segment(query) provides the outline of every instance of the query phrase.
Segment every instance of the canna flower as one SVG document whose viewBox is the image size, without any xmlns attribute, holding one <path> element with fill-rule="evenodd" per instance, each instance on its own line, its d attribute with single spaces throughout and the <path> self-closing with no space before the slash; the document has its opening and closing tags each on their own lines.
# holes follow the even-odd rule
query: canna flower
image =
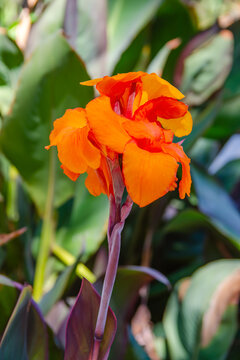
<svg viewBox="0 0 240 360">
<path fill-rule="evenodd" d="M 107 96 L 111 99 L 111 103 L 113 107 L 118 103 L 119 110 L 123 116 L 131 118 L 133 113 L 141 106 L 150 100 L 153 100 L 162 96 L 179 100 L 185 96 L 177 89 L 165 80 L 153 73 L 149 74 L 140 71 L 138 72 L 134 72 L 123 74 L 119 74 L 112 77 L 106 76 L 102 78 L 81 82 L 82 85 L 91 86 L 95 85 L 100 94 Z M 167 126 L 172 127 L 175 131 L 176 136 L 180 137 L 188 135 L 192 129 L 192 121 L 190 113 L 187 113 L 185 117 L 171 122 L 166 122 L 162 119 L 163 124 L 162 125 L 167 128 Z"/>
<path fill-rule="evenodd" d="M 59 159 L 62 164 L 61 167 L 66 175 L 72 180 L 76 181 L 80 174 L 87 172 L 88 174 L 85 184 L 91 194 L 97 196 L 103 193 L 109 195 L 112 187 L 110 174 L 107 165 L 106 159 L 98 148 L 94 144 L 93 137 L 87 121 L 86 113 L 85 109 L 79 108 L 65 110 L 65 114 L 54 122 L 54 128 L 50 135 L 50 145 L 45 147 L 48 149 L 52 146 L 57 146 Z"/>
<path fill-rule="evenodd" d="M 74 180 L 82 173 L 86 171 L 88 175 L 86 186 L 93 195 L 98 195 L 102 192 L 108 195 L 113 192 L 112 180 L 108 164 L 108 158 L 119 161 L 125 186 L 132 200 L 141 207 L 146 205 L 163 196 L 169 191 L 175 190 L 177 186 L 177 171 L 180 163 L 182 168 L 182 177 L 179 183 L 179 194 L 181 199 L 190 194 L 191 181 L 190 168 L 190 159 L 186 156 L 180 143 L 173 142 L 174 136 L 181 137 L 190 134 L 192 127 L 192 119 L 187 106 L 179 100 L 183 98 L 182 93 L 166 81 L 160 78 L 155 74 L 148 74 L 141 72 L 136 72 L 90 80 L 81 84 L 89 86 L 95 85 L 101 96 L 89 102 L 85 109 L 68 110 L 63 117 L 55 121 L 54 128 L 50 136 L 50 146 L 54 145 L 58 146 L 58 154 L 65 174 Z"/>
</svg>

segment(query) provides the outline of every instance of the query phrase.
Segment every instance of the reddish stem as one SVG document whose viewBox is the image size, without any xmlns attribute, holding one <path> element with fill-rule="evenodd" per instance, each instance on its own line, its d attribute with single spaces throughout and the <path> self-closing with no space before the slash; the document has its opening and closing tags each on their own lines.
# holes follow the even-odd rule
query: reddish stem
<svg viewBox="0 0 240 360">
<path fill-rule="evenodd" d="M 103 285 L 102 293 L 95 331 L 93 351 L 91 356 L 91 360 L 98 360 L 100 351 L 101 342 L 103 338 L 106 324 L 109 306 L 117 271 L 120 251 L 121 243 L 121 233 L 124 226 L 125 220 L 129 214 L 132 206 L 132 201 L 129 196 L 123 206 L 121 206 L 121 202 L 123 194 L 124 187 L 121 170 L 117 159 L 115 162 L 109 161 L 109 167 L 112 174 L 114 194 L 114 196 L 110 195 L 110 208 L 108 232 L 109 254 L 108 262 Z"/>
</svg>

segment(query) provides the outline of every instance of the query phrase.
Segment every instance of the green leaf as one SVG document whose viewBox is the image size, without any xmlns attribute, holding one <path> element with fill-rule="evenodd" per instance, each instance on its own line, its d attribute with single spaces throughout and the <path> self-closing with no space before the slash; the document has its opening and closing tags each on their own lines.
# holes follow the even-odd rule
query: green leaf
<svg viewBox="0 0 240 360">
<path fill-rule="evenodd" d="M 27 331 L 27 327 L 29 308 L 31 300 L 31 287 L 25 287 L 22 292 L 19 298 L 16 306 L 14 310 L 6 328 L 1 342 L 0 349 L 0 358 L 3 360 L 12 360 L 16 359 L 23 360 L 28 360 L 26 341 Z"/>
<path fill-rule="evenodd" d="M 82 260 L 84 262 L 93 254 L 97 251 L 99 247 L 106 235 L 109 206 L 107 196 L 103 195 L 96 197 L 92 196 L 85 187 L 84 182 L 85 176 L 80 176 L 79 180 L 78 180 L 75 194 L 73 208 L 69 222 L 65 226 L 60 228 L 57 233 L 57 243 L 75 256 L 79 254 L 80 250 L 84 249 Z"/>
<path fill-rule="evenodd" d="M 240 289 L 239 284 L 240 264 L 240 260 L 220 260 L 211 263 L 201 268 L 194 273 L 192 277 L 181 281 L 177 284 L 168 302 L 163 321 L 168 347 L 170 352 L 171 360 L 179 360 L 194 359 L 205 360 L 209 359 L 214 360 L 224 359 L 231 343 L 235 335 L 237 327 L 237 303 L 232 302 L 232 298 L 239 295 Z"/>
<path fill-rule="evenodd" d="M 46 315 L 51 309 L 56 302 L 61 299 L 64 293 L 68 286 L 77 265 L 78 261 L 73 265 L 67 267 L 60 275 L 57 279 L 56 282 L 50 291 L 45 294 L 42 298 L 40 302 L 39 306 L 43 314 Z"/>
<path fill-rule="evenodd" d="M 233 289 L 237 284 L 238 280 L 230 281 L 232 276 L 239 275 L 240 267 L 240 260 L 221 260 L 213 262 L 200 269 L 192 276 L 190 284 L 184 297 L 179 316 L 181 337 L 185 347 L 190 354 L 197 353 L 199 349 L 199 342 L 201 342 L 202 353 L 207 352 L 207 348 L 213 345 L 211 342 L 216 342 L 211 351 L 211 359 L 219 359 L 218 347 L 222 342 L 222 348 L 219 355 L 225 354 L 235 335 L 237 324 L 237 303 L 234 307 L 233 312 L 227 307 L 232 303 L 230 294 L 237 293 L 237 289 Z M 223 313 L 225 309 L 231 312 L 228 314 Z M 223 308 L 219 309 L 219 303 L 222 303 Z M 218 326 L 218 316 L 221 321 Z M 216 330 L 213 324 L 216 323 Z"/>
<path fill-rule="evenodd" d="M 238 249 L 240 249 L 240 215 L 235 205 L 229 196 L 221 186 L 222 185 L 218 184 L 215 178 L 207 174 L 203 171 L 199 169 L 192 165 L 191 169 L 193 180 L 194 186 L 197 194 L 198 200 L 198 205 L 201 211 L 211 219 L 211 221 L 216 227 L 218 229 L 229 238 L 233 245 Z"/>
<path fill-rule="evenodd" d="M 7 114 L 11 103 L 13 99 L 14 91 L 13 92 L 19 74 L 20 68 L 23 62 L 23 55 L 21 51 L 15 43 L 6 35 L 0 34 L 0 111 L 3 115 Z"/>
<path fill-rule="evenodd" d="M 128 47 L 130 43 L 142 29 L 150 20 L 162 2 L 161 0 L 134 0 L 130 1 L 126 0 L 108 0 L 108 52 L 108 72 L 111 73 L 119 58 L 123 51 Z"/>
<path fill-rule="evenodd" d="M 0 328 L 0 334 L 2 335 L 5 328 L 7 324 L 9 318 L 13 310 L 17 300 L 18 295 L 18 291 L 14 288 L 14 285 L 12 281 L 6 277 L 2 275 L 0 275 L 0 311 L 1 315 Z"/>
<path fill-rule="evenodd" d="M 226 1 L 222 0 L 210 0 L 212 1 L 204 0 L 197 0 L 199 1 L 194 1 L 189 5 L 191 10 L 194 14 L 197 19 L 199 29 L 204 30 L 210 27 L 216 22 L 218 17 L 222 14 L 223 14 L 226 8 Z M 232 0 L 228 1 L 228 6 L 229 8 L 229 3 L 235 3 Z"/>
<path fill-rule="evenodd" d="M 189 360 L 187 352 L 181 340 L 179 331 L 178 327 L 179 309 L 180 305 L 179 301 L 178 292 L 181 281 L 175 287 L 168 301 L 167 306 L 165 310 L 163 321 L 164 329 L 166 334 L 167 340 L 168 349 L 172 360 Z"/>
<path fill-rule="evenodd" d="M 186 102 L 190 105 L 199 105 L 208 99 L 211 95 L 222 87 L 231 69 L 233 58 L 233 36 L 231 32 L 225 30 L 216 35 L 214 35 L 199 46 L 194 49 L 186 59 L 185 57 L 183 76 L 181 84 L 181 91 L 186 95 Z M 192 41 L 196 41 L 194 38 Z"/>
<path fill-rule="evenodd" d="M 188 152 L 190 148 L 194 145 L 197 139 L 201 136 L 205 134 L 205 133 L 213 123 L 215 119 L 218 112 L 218 107 L 220 104 L 220 98 L 218 97 L 212 101 L 200 112 L 195 111 L 191 111 L 192 116 L 193 120 L 193 128 L 191 134 L 185 139 L 184 140 L 183 146 L 185 151 Z"/>
<path fill-rule="evenodd" d="M 39 17 L 32 27 L 28 40 L 27 45 L 26 51 L 27 57 L 44 42 L 48 39 L 49 35 L 51 35 L 57 31 L 63 28 L 64 17 L 66 5 L 66 0 L 54 0 L 48 3 L 46 8 Z"/>
<path fill-rule="evenodd" d="M 63 115 L 66 109 L 83 106 L 92 98 L 93 92 L 92 88 L 80 87 L 79 82 L 89 78 L 81 60 L 72 49 L 62 34 L 58 33 L 51 37 L 38 48 L 24 66 L 10 115 L 5 119 L 0 139 L 0 143 L 4 153 L 19 171 L 26 184 L 30 194 L 41 213 L 44 208 L 49 180 L 54 181 L 54 173 L 56 178 L 54 205 L 58 206 L 67 200 L 73 194 L 74 184 L 62 172 L 55 153 L 51 155 L 52 149 L 47 152 L 44 148 L 49 142 L 49 135 L 52 128 L 52 122 L 57 118 Z"/>
</svg>

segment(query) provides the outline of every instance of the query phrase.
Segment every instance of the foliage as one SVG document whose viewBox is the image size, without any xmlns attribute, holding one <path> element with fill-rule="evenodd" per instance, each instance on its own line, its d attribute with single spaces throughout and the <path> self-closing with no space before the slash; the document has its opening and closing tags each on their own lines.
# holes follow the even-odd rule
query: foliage
<svg viewBox="0 0 240 360">
<path fill-rule="evenodd" d="M 82 308 L 95 323 L 99 299 L 96 290 L 100 293 L 107 260 L 106 232 L 107 228 L 108 202 L 104 195 L 94 199 L 85 189 L 83 176 L 74 184 L 62 172 L 56 153 L 45 151 L 53 121 L 67 109 L 85 105 L 94 95 L 91 87 L 81 87 L 79 83 L 92 77 L 139 70 L 158 73 L 178 87 L 186 96 L 194 122 L 193 131 L 182 145 L 192 159 L 191 170 L 193 184 L 190 198 L 180 201 L 175 193 L 171 193 L 145 208 L 134 206 L 123 231 L 120 264 L 108 319 L 102 358 L 107 358 L 115 326 L 114 310 L 118 320 L 117 332 L 108 359 L 219 360 L 238 360 L 240 332 L 238 306 L 240 294 L 239 280 L 240 228 L 240 134 L 240 71 L 239 67 L 240 45 L 240 2 L 232 0 L 193 1 L 181 0 L 106 0 L 28 0 L 28 7 L 22 8 L 22 1 L 4 0 L 0 5 L 0 230 L 0 359 L 28 360 L 63 359 L 65 350 L 65 360 L 78 359 L 70 354 L 70 348 L 77 344 L 84 352 L 83 337 L 72 337 L 78 326 L 79 335 L 93 332 L 81 322 Z M 33 285 L 36 262 L 40 242 L 47 238 L 51 239 L 51 252 L 48 257 L 44 279 L 44 293 L 38 303 L 33 300 L 31 286 L 22 284 Z M 84 305 L 79 300 L 72 309 L 80 316 L 67 324 L 67 319 L 80 287 L 86 301 Z M 172 286 L 170 291 L 165 278 L 159 272 L 168 278 Z M 95 284 L 79 280 L 83 276 Z M 28 231 L 14 232 L 26 226 Z M 67 345 L 64 339 L 67 327 Z"/>
</svg>

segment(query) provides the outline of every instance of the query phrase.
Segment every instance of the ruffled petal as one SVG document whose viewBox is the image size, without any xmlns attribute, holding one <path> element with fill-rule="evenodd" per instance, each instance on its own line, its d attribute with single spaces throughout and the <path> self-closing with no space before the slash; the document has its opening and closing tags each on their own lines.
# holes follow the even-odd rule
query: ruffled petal
<svg viewBox="0 0 240 360">
<path fill-rule="evenodd" d="M 181 163 L 182 167 L 182 178 L 179 184 L 179 195 L 181 199 L 184 199 L 186 194 L 190 196 L 191 183 L 192 183 L 191 179 L 190 168 L 190 160 L 184 152 L 182 147 L 178 144 L 174 143 L 170 144 L 162 144 L 162 149 L 165 153 L 170 155 L 176 159 L 176 161 Z"/>
<path fill-rule="evenodd" d="M 50 145 L 45 148 L 49 149 L 52 146 L 56 145 L 60 142 L 66 131 L 66 130 L 71 129 L 80 129 L 86 126 L 87 124 L 86 113 L 85 109 L 80 108 L 77 108 L 73 109 L 68 109 L 62 117 L 54 121 L 54 128 L 51 133 L 50 136 Z"/>
<path fill-rule="evenodd" d="M 95 99 L 88 103 L 86 107 L 87 116 L 89 125 L 97 141 L 102 145 L 106 146 L 112 150 L 117 152 L 122 153 L 126 144 L 131 138 L 123 128 L 122 125 L 123 117 L 117 114 L 113 111 L 111 105 L 110 100 L 107 96 L 102 96 Z"/>
<path fill-rule="evenodd" d="M 174 135 L 178 137 L 182 137 L 187 135 L 191 133 L 192 129 L 192 118 L 190 112 L 187 112 L 185 115 L 179 118 L 171 119 L 166 119 L 158 117 L 157 120 L 160 122 L 164 129 L 168 129 L 173 131 Z"/>
<path fill-rule="evenodd" d="M 127 190 L 133 201 L 141 207 L 145 206 L 157 199 L 165 195 L 169 191 L 170 191 L 176 187 L 176 174 L 178 167 L 177 161 L 171 156 L 162 152 L 156 153 L 152 153 L 139 148 L 134 141 L 126 145 L 123 156 L 123 173 Z"/>
</svg>

